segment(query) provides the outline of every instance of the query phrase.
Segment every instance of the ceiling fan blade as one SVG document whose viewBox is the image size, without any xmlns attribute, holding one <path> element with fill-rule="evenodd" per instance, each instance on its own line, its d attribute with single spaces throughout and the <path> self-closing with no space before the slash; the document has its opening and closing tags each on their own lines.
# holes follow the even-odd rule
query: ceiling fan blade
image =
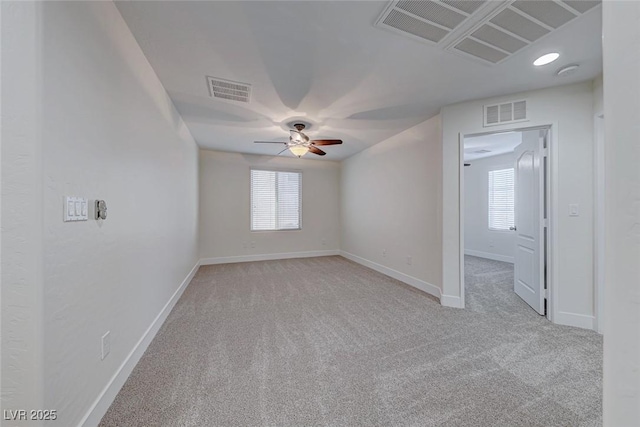
<svg viewBox="0 0 640 427">
<path fill-rule="evenodd" d="M 318 148 L 317 148 L 312 145 L 310 146 L 309 147 L 309 152 L 322 156 L 326 154 L 326 153 Z"/>
<path fill-rule="evenodd" d="M 320 139 L 318 140 L 313 140 L 312 139 L 311 144 L 319 146 L 328 145 L 332 145 L 343 144 L 342 140 L 334 139 Z"/>
<path fill-rule="evenodd" d="M 278 153 L 275 155 L 278 156 L 289 149 L 289 147 L 286 147 L 286 148 L 282 150 Z"/>
<path fill-rule="evenodd" d="M 254 141 L 254 143 L 265 143 L 282 144 L 286 144 L 286 142 L 280 141 Z"/>
</svg>

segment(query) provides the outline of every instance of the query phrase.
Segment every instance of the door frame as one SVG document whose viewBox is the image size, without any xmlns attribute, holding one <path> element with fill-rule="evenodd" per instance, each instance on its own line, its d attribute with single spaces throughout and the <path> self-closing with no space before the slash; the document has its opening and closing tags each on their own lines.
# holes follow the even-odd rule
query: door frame
<svg viewBox="0 0 640 427">
<path fill-rule="evenodd" d="M 511 132 L 519 132 L 535 130 L 548 130 L 547 146 L 544 155 L 547 159 L 544 173 L 545 191 L 545 199 L 547 210 L 547 234 L 545 248 L 547 287 L 546 291 L 547 309 L 546 319 L 553 322 L 556 315 L 555 311 L 557 292 L 556 286 L 557 280 L 555 265 L 557 265 L 557 254 L 552 248 L 556 247 L 557 237 L 554 226 L 557 218 L 557 198 L 558 191 L 555 177 L 557 169 L 557 148 L 556 144 L 558 127 L 556 123 L 524 127 L 502 128 L 493 130 L 485 128 L 476 132 L 460 132 L 458 145 L 459 191 L 459 266 L 461 307 L 466 309 L 465 290 L 464 261 L 464 196 L 465 192 L 464 185 L 464 139 L 470 137 L 497 134 Z"/>
<path fill-rule="evenodd" d="M 594 148 L 594 193 L 594 275 L 594 326 L 597 332 L 603 334 L 603 326 L 605 267 L 605 242 L 606 238 L 605 227 L 605 193 L 606 189 L 605 176 L 605 147 L 604 136 L 605 118 L 603 112 L 599 112 L 594 115 L 594 137 L 595 141 Z"/>
</svg>

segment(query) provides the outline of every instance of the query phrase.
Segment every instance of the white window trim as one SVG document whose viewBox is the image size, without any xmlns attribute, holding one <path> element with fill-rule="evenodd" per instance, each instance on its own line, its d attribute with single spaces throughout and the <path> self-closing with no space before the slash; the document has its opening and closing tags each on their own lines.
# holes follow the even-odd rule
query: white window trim
<svg viewBox="0 0 640 427">
<path fill-rule="evenodd" d="M 273 168 L 255 167 L 251 167 L 249 173 L 249 187 L 250 197 L 249 228 L 252 233 L 263 233 L 286 232 L 294 232 L 301 231 L 303 226 L 302 220 L 303 202 L 302 192 L 303 182 L 303 171 L 298 169 Z M 251 171 L 255 171 L 281 172 L 298 173 L 299 175 L 299 197 L 298 228 L 264 230 L 254 230 L 252 221 L 253 217 L 253 194 L 251 180 Z"/>
</svg>

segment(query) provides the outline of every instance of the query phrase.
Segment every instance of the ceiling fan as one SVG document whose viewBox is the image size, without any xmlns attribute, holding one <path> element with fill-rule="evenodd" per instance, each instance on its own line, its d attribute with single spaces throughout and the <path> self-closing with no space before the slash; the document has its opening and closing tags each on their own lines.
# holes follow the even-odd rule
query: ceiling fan
<svg viewBox="0 0 640 427">
<path fill-rule="evenodd" d="M 287 147 L 278 154 L 280 154 L 288 149 L 296 156 L 300 158 L 308 152 L 323 156 L 327 153 L 316 147 L 318 146 L 342 144 L 342 140 L 334 139 L 321 139 L 311 140 L 307 135 L 302 132 L 305 129 L 306 125 L 302 123 L 296 123 L 292 125 L 297 129 L 295 130 L 290 130 L 289 142 L 267 141 L 254 141 L 254 143 L 268 143 L 283 144 Z"/>
</svg>

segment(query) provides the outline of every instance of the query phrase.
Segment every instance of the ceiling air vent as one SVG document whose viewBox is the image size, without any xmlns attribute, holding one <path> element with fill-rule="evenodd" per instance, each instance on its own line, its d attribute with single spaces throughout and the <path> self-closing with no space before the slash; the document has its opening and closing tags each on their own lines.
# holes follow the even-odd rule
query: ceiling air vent
<svg viewBox="0 0 640 427">
<path fill-rule="evenodd" d="M 488 13 L 483 14 L 483 8 L 473 13 L 473 25 L 447 38 L 442 44 L 446 50 L 477 60 L 490 65 L 501 63 L 516 53 L 598 6 L 600 1 L 576 0 L 539 0 L 535 1 L 525 0 L 510 0 L 501 2 L 492 2 L 498 6 Z"/>
<path fill-rule="evenodd" d="M 237 82 L 229 80 L 207 76 L 207 80 L 210 96 L 215 98 L 247 103 L 250 101 L 251 89 L 251 85 L 246 83 Z"/>
<path fill-rule="evenodd" d="M 441 28 L 422 21 L 404 13 L 393 10 L 382 23 L 386 25 L 402 32 L 408 33 L 412 35 L 435 43 L 442 39 L 448 32 Z"/>
<path fill-rule="evenodd" d="M 490 65 L 501 63 L 523 49 L 584 14 L 596 8 L 601 2 L 596 0 L 411 0 L 392 0 L 375 23 L 376 27 L 385 29 L 409 38 L 429 44 L 455 54 Z"/>
<path fill-rule="evenodd" d="M 526 100 L 518 100 L 520 101 L 515 101 L 484 106 L 484 118 L 483 125 L 484 127 L 504 124 L 524 121 L 528 120 L 527 115 L 527 109 Z"/>
<path fill-rule="evenodd" d="M 476 10 L 485 4 L 488 0 L 466 1 L 459 1 L 449 0 L 445 1 L 433 0 L 392 0 L 374 25 L 378 27 L 387 29 L 399 34 L 424 42 L 435 45 L 440 43 L 455 30 L 460 29 Z"/>
</svg>

